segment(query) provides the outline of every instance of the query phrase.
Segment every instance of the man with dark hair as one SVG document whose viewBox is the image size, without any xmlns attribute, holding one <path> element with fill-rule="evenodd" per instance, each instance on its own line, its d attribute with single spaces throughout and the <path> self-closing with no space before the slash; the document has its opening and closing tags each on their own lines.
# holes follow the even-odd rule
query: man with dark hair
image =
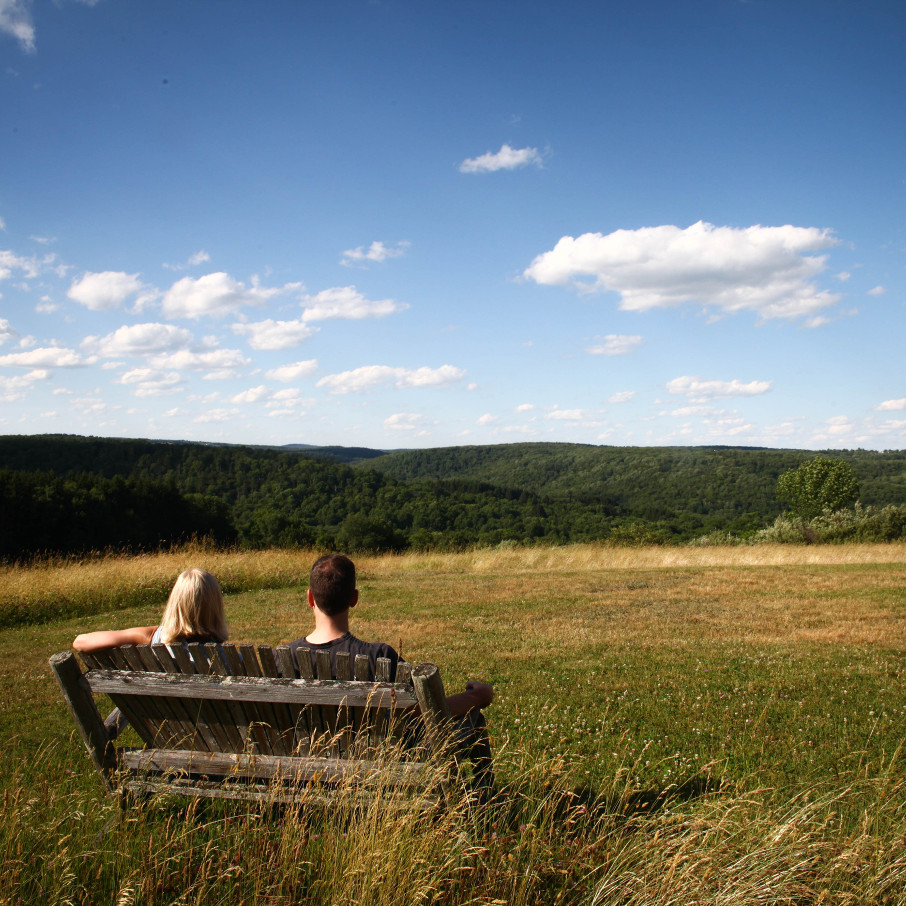
<svg viewBox="0 0 906 906">
<path fill-rule="evenodd" d="M 313 632 L 289 644 L 298 659 L 298 648 L 310 648 L 314 670 L 317 651 L 328 651 L 333 672 L 336 676 L 336 655 L 341 652 L 348 652 L 352 661 L 360 654 L 366 655 L 371 663 L 372 676 L 376 675 L 377 659 L 383 657 L 390 658 L 390 676 L 395 677 L 399 656 L 392 647 L 384 643 L 362 641 L 353 636 L 349 628 L 350 611 L 359 602 L 354 563 L 343 554 L 331 554 L 317 558 L 311 570 L 307 600 L 315 621 Z M 482 710 L 492 702 L 494 693 L 491 685 L 483 682 L 468 681 L 464 692 L 447 697 L 447 705 L 455 721 L 454 732 L 458 738 L 457 749 L 472 759 L 479 791 L 485 796 L 493 787 L 490 746 Z"/>
<path fill-rule="evenodd" d="M 349 653 L 352 664 L 358 654 L 366 655 L 371 663 L 371 676 L 376 675 L 377 659 L 381 657 L 389 658 L 391 662 L 390 676 L 394 678 L 399 658 L 397 652 L 388 644 L 362 641 L 353 636 L 349 629 L 350 610 L 358 603 L 355 566 L 349 558 L 341 554 L 331 554 L 317 558 L 311 570 L 307 600 L 315 621 L 315 629 L 308 635 L 289 644 L 297 658 L 297 648 L 306 647 L 310 649 L 314 670 L 317 651 L 329 652 L 332 672 L 336 675 L 336 655 L 341 652 Z"/>
</svg>

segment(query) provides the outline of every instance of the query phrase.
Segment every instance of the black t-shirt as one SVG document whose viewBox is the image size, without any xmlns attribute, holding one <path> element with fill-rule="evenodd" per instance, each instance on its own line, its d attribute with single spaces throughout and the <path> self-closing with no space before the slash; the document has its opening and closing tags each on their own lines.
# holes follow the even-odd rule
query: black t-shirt
<svg viewBox="0 0 906 906">
<path fill-rule="evenodd" d="M 350 668 L 353 672 L 356 655 L 366 655 L 370 662 L 370 678 L 376 677 L 377 659 L 383 657 L 390 659 L 390 675 L 391 681 L 395 680 L 399 655 L 392 647 L 385 643 L 375 642 L 367 642 L 357 639 L 348 631 L 339 638 L 326 643 L 314 644 L 308 643 L 304 637 L 288 644 L 298 660 L 299 647 L 308 647 L 311 652 L 312 667 L 317 677 L 316 656 L 317 651 L 328 651 L 330 658 L 332 675 L 336 678 L 336 655 L 341 652 L 348 652 L 350 656 Z"/>
</svg>

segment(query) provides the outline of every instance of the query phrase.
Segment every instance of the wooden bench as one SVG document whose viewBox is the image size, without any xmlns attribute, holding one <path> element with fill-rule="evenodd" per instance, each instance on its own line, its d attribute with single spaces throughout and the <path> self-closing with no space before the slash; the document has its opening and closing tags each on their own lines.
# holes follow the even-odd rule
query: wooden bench
<svg viewBox="0 0 906 906">
<path fill-rule="evenodd" d="M 328 793 L 350 783 L 385 791 L 405 788 L 436 789 L 439 763 L 446 763 L 449 716 L 438 668 L 430 663 L 415 667 L 401 661 L 391 682 L 389 659 L 377 659 L 377 676 L 371 676 L 370 659 L 359 654 L 352 664 L 348 655 L 337 655 L 337 679 L 332 678 L 327 652 L 318 652 L 315 672 L 309 649 L 300 647 L 297 660 L 289 647 L 195 644 L 126 646 L 83 655 L 84 673 L 72 651 L 53 655 L 49 661 L 90 755 L 109 793 L 171 792 L 189 796 L 290 801 L 311 793 L 313 787 Z M 141 739 L 141 748 L 114 745 L 118 722 L 112 714 L 105 724 L 93 696 L 107 694 Z M 380 754 L 396 744 L 397 755 L 389 761 Z"/>
</svg>

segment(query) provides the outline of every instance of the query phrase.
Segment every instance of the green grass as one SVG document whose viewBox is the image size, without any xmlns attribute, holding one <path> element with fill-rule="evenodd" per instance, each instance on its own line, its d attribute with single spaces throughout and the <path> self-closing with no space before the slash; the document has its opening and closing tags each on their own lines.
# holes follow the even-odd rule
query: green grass
<svg viewBox="0 0 906 906">
<path fill-rule="evenodd" d="M 483 817 L 461 803 L 441 819 L 312 809 L 288 817 L 249 807 L 189 808 L 164 801 L 128 810 L 123 821 L 99 841 L 97 835 L 115 809 L 103 795 L 47 666 L 47 658 L 84 629 L 154 623 L 164 601 L 128 607 L 128 581 L 117 610 L 0 630 L 0 764 L 4 819 L 0 831 L 5 884 L 0 902 L 247 903 L 665 903 L 906 903 L 906 764 L 901 749 L 906 733 L 906 547 L 616 551 L 593 547 L 362 559 L 354 630 L 364 638 L 388 640 L 412 660 L 438 662 L 450 693 L 472 676 L 493 682 L 498 695 L 488 714 L 504 790 L 500 802 Z M 300 636 L 309 626 L 300 586 L 287 586 L 286 576 L 304 572 L 305 554 L 283 564 L 270 589 L 263 572 L 256 587 L 228 597 L 232 639 L 276 643 Z M 152 564 L 120 564 L 122 575 L 141 576 Z M 194 551 L 193 565 L 214 565 Z M 92 580 L 82 576 L 87 601 Z M 78 582 L 75 564 L 66 581 Z"/>
</svg>

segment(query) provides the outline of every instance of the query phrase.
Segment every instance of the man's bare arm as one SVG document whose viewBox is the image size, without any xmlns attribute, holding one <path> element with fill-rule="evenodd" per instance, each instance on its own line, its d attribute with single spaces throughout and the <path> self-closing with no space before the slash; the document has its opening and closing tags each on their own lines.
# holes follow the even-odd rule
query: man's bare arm
<svg viewBox="0 0 906 906">
<path fill-rule="evenodd" d="M 492 703 L 494 695 L 493 688 L 490 684 L 478 681 L 470 681 L 466 683 L 465 691 L 448 697 L 446 701 L 452 717 L 462 716 L 475 708 L 483 709 Z"/>
</svg>

